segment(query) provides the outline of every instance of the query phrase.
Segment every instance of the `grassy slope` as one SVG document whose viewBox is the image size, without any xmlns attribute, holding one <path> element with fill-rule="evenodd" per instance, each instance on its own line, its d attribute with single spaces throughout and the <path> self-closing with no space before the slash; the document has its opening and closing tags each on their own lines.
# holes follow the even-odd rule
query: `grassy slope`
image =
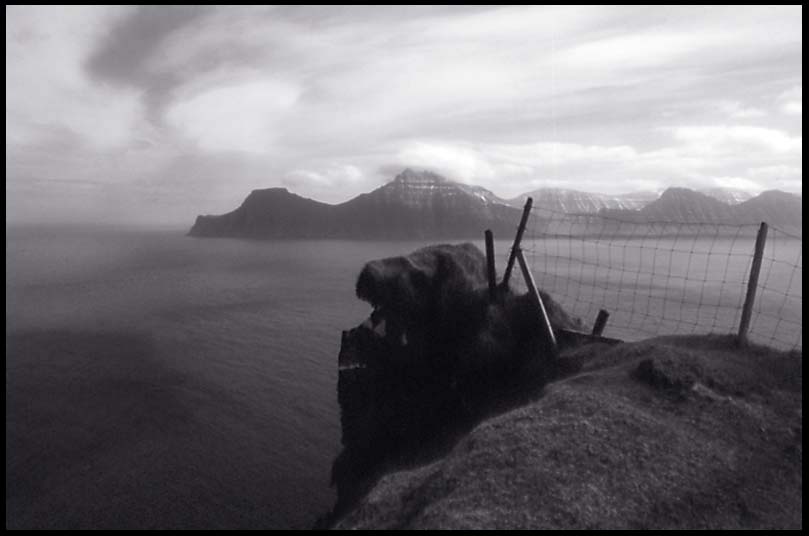
<svg viewBox="0 0 809 536">
<path fill-rule="evenodd" d="M 339 528 L 797 528 L 802 527 L 802 355 L 778 353 L 765 348 L 733 349 L 731 337 L 668 337 L 612 347 L 592 345 L 565 357 L 583 364 L 579 373 L 548 385 L 543 394 L 520 407 L 483 421 L 441 460 L 413 470 L 385 475 L 357 507 L 337 524 Z"/>
</svg>

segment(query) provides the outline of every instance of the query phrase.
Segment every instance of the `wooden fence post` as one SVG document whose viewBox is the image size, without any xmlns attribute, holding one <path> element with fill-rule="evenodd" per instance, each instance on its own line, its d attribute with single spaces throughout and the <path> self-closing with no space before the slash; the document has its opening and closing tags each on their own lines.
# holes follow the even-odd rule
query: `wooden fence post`
<svg viewBox="0 0 809 536">
<path fill-rule="evenodd" d="M 609 314 L 605 309 L 601 309 L 598 314 L 592 331 L 592 335 L 597 337 L 601 336 L 605 327 Z"/>
<path fill-rule="evenodd" d="M 517 255 L 520 251 L 520 245 L 527 221 L 532 205 L 533 201 L 531 197 L 528 197 L 524 206 L 523 212 L 517 231 L 513 245 L 511 250 L 503 280 L 501 284 L 503 288 L 508 288 L 508 285 L 515 260 Z"/>
<path fill-rule="evenodd" d="M 751 267 L 746 296 L 742 312 L 738 335 L 738 344 L 744 346 L 748 344 L 747 332 L 749 328 L 758 282 L 768 228 L 767 222 L 761 222 L 755 244 L 754 254 Z"/>
<path fill-rule="evenodd" d="M 537 289 L 532 275 L 523 254 L 522 250 L 517 249 L 515 256 L 518 260 L 530 295 L 532 298 L 540 316 L 540 323 L 550 345 L 554 358 L 558 355 L 557 342 L 548 316 L 540 295 Z"/>
<path fill-rule="evenodd" d="M 489 289 L 489 298 L 492 303 L 496 298 L 496 292 L 497 288 L 494 251 L 494 245 L 493 234 L 491 230 L 485 230 L 485 237 L 486 258 L 487 270 L 487 274 Z"/>
</svg>

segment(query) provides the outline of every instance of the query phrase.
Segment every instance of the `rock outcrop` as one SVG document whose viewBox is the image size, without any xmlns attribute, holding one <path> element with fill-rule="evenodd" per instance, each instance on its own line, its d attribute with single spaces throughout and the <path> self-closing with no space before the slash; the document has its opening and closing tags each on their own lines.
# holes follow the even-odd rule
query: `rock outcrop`
<svg viewBox="0 0 809 536">
<path fill-rule="evenodd" d="M 472 244 L 430 246 L 407 255 L 369 262 L 362 270 L 357 281 L 357 295 L 375 308 L 366 322 L 343 334 L 338 388 L 344 448 L 333 465 L 332 479 L 339 494 L 332 520 L 349 508 L 387 466 L 407 460 L 422 459 L 426 452 L 442 450 L 454 433 L 469 428 L 502 392 L 540 386 L 557 372 L 557 362 L 540 330 L 538 313 L 529 299 L 502 288 L 494 302 L 488 297 L 482 253 Z M 567 314 L 546 294 L 544 303 L 556 328 L 583 328 L 581 322 Z"/>
</svg>

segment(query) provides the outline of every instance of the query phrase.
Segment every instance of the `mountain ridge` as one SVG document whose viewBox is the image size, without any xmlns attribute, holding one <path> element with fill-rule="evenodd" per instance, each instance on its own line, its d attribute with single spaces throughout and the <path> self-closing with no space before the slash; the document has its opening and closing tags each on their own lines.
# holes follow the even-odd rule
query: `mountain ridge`
<svg viewBox="0 0 809 536">
<path fill-rule="evenodd" d="M 408 168 L 384 185 L 339 204 L 330 205 L 296 195 L 283 188 L 254 190 L 237 210 L 218 216 L 199 216 L 189 232 L 190 236 L 217 237 L 277 238 L 348 238 L 371 239 L 445 239 L 478 237 L 486 227 L 498 234 L 511 235 L 521 213 L 484 188 L 457 183 L 429 171 L 416 172 Z"/>
<path fill-rule="evenodd" d="M 599 215 L 637 223 L 668 222 L 746 225 L 763 222 L 783 227 L 785 231 L 802 233 L 802 197 L 778 190 L 769 190 L 738 204 L 733 205 L 727 204 L 703 193 L 684 188 L 669 188 L 656 200 L 638 210 L 600 210 Z"/>
<path fill-rule="evenodd" d="M 657 197 L 651 191 L 612 196 L 555 188 L 543 188 L 506 201 L 484 187 L 453 181 L 431 171 L 417 171 L 407 168 L 387 183 L 339 204 L 328 204 L 298 195 L 282 187 L 253 190 L 236 210 L 220 215 L 199 215 L 188 235 L 199 237 L 233 237 L 263 239 L 297 238 L 394 239 L 450 239 L 479 238 L 484 229 L 490 229 L 498 236 L 512 236 L 520 217 L 523 200 L 531 194 L 537 209 L 560 214 L 594 214 L 640 224 L 663 221 L 687 223 L 743 224 L 763 221 L 784 227 L 788 232 L 802 232 L 802 197 L 773 189 L 735 204 L 724 202 L 707 193 L 679 187 L 668 188 Z"/>
</svg>

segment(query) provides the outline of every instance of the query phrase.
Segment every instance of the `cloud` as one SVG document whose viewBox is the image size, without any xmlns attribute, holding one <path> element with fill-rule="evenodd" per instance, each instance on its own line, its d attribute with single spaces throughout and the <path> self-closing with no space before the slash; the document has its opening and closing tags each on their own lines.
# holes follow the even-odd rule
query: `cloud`
<svg viewBox="0 0 809 536">
<path fill-rule="evenodd" d="M 332 165 L 323 170 L 319 171 L 306 169 L 296 169 L 286 174 L 286 176 L 283 182 L 286 185 L 299 187 L 308 183 L 323 187 L 343 186 L 347 184 L 354 184 L 362 181 L 364 177 L 364 173 L 356 166 L 350 165 Z"/>
<path fill-rule="evenodd" d="M 299 96 L 299 90 L 295 86 L 271 79 L 257 79 L 230 86 L 213 88 L 178 101 L 167 113 L 168 122 L 199 144 L 200 148 L 211 151 L 242 151 L 262 153 L 269 150 L 278 134 L 273 124 L 277 116 L 292 108 Z"/>
<path fill-rule="evenodd" d="M 397 155 L 396 159 L 404 167 L 410 167 L 430 169 L 441 173 L 463 182 L 470 182 L 474 180 L 491 179 L 495 173 L 495 169 L 489 162 L 486 156 L 479 151 L 461 146 L 454 146 L 450 144 L 415 142 L 404 146 Z"/>
<path fill-rule="evenodd" d="M 88 71 L 92 76 L 136 86 L 148 85 L 149 79 L 148 61 L 154 54 L 160 54 L 163 43 L 172 33 L 196 20 L 207 12 L 208 6 L 160 6 L 152 5 L 138 7 L 127 13 L 112 25 L 97 45 L 85 64 Z"/>
<path fill-rule="evenodd" d="M 765 117 L 768 113 L 760 108 L 750 107 L 745 107 L 740 103 L 736 101 L 723 101 L 719 103 L 719 109 L 733 119 L 755 119 Z"/>
<path fill-rule="evenodd" d="M 388 6 L 274 6 L 10 7 L 6 11 L 7 76 L 6 171 L 16 185 L 11 195 L 36 211 L 62 210 L 43 190 L 43 202 L 33 200 L 48 180 L 89 181 L 110 200 L 126 205 L 126 213 L 154 216 L 158 204 L 176 221 L 189 222 L 199 212 L 231 209 L 252 188 L 286 185 L 297 193 L 335 203 L 382 184 L 405 165 L 433 169 L 459 180 L 479 183 L 505 198 L 545 185 L 616 193 L 671 185 L 712 186 L 722 180 L 750 186 L 799 188 L 802 165 L 802 32 L 800 8 L 769 7 Z M 65 218 L 80 218 L 89 211 L 63 211 Z M 90 191 L 78 187 L 71 195 L 86 196 Z"/>
<path fill-rule="evenodd" d="M 630 70 L 668 64 L 700 49 L 717 45 L 726 40 L 728 35 L 724 31 L 697 33 L 649 31 L 626 35 L 614 36 L 583 43 L 562 52 L 556 61 L 573 69 L 617 70 Z"/>
<path fill-rule="evenodd" d="M 141 109 L 137 93 L 131 91 L 119 92 L 92 83 L 83 76 L 81 61 L 99 35 L 98 27 L 102 27 L 117 16 L 115 10 L 104 8 L 77 7 L 65 11 L 56 17 L 49 13 L 48 8 L 39 6 L 27 7 L 14 6 L 7 9 L 6 58 L 6 124 L 7 142 L 14 147 L 27 144 L 39 144 L 57 128 L 87 144 L 91 148 L 110 148 L 127 143 L 140 120 Z"/>
<path fill-rule="evenodd" d="M 168 92 L 178 83 L 178 74 L 170 71 L 155 70 L 150 68 L 150 59 L 163 53 L 163 46 L 171 34 L 192 23 L 207 13 L 209 6 L 162 6 L 152 5 L 133 8 L 115 21 L 96 45 L 93 51 L 83 63 L 86 72 L 94 79 L 140 90 L 146 97 L 147 112 L 150 119 L 158 121 Z"/>
<path fill-rule="evenodd" d="M 758 192 L 768 184 L 784 187 L 794 184 L 795 176 L 799 175 L 802 158 L 802 139 L 777 130 L 746 126 L 681 126 L 663 129 L 670 135 L 663 147 L 643 151 L 631 145 L 590 145 L 541 142 L 529 144 L 473 144 L 443 141 L 406 143 L 397 155 L 397 161 L 403 166 L 416 166 L 440 172 L 454 179 L 483 185 L 505 197 L 511 197 L 538 187 L 561 187 L 606 193 L 623 193 L 635 189 L 656 190 L 673 185 L 699 188 L 717 185 Z M 777 161 L 788 162 L 792 165 L 761 165 Z"/>
<path fill-rule="evenodd" d="M 782 131 L 768 128 L 749 126 L 710 126 L 682 126 L 673 128 L 673 135 L 675 139 L 684 143 L 695 153 L 712 154 L 741 154 L 746 151 L 760 151 L 770 153 L 802 153 L 802 136 L 791 136 Z"/>
<path fill-rule="evenodd" d="M 796 116 L 802 116 L 802 86 L 796 86 L 786 91 L 779 95 L 778 99 L 781 104 L 780 108 L 783 113 Z"/>
<path fill-rule="evenodd" d="M 713 182 L 717 187 L 735 190 L 740 190 L 757 193 L 763 190 L 762 186 L 757 182 L 745 177 L 716 177 Z"/>
<path fill-rule="evenodd" d="M 497 144 L 469 144 L 445 142 L 412 142 L 405 145 L 396 157 L 400 165 L 434 170 L 455 180 L 482 185 L 505 197 L 514 197 L 529 190 L 544 186 L 563 187 L 610 193 L 622 193 L 623 181 L 632 180 L 634 184 L 647 184 L 649 180 L 631 176 L 627 171 L 641 157 L 634 148 L 626 145 L 614 146 L 589 146 L 567 143 Z M 622 173 L 622 182 L 611 183 L 610 179 Z M 571 177 L 576 177 L 576 182 L 573 186 Z"/>
</svg>

